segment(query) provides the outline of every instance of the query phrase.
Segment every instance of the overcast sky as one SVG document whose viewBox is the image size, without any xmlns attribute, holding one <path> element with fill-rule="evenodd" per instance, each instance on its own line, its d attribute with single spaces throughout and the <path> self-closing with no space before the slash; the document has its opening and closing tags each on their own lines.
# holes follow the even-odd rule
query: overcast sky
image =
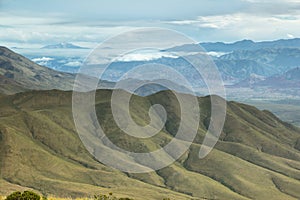
<svg viewBox="0 0 300 200">
<path fill-rule="evenodd" d="M 300 0 L 153 0 L 149 1 L 141 0 L 109 0 L 105 1 L 97 0 L 88 1 L 76 0 L 0 0 L 0 45 L 10 46 L 30 46 L 35 47 L 62 42 L 70 42 L 87 46 L 92 46 L 105 39 L 127 30 L 137 27 L 161 27 L 170 28 L 179 31 L 200 42 L 213 41 L 219 41 L 230 42 L 245 39 L 251 39 L 257 41 L 300 37 Z"/>
</svg>

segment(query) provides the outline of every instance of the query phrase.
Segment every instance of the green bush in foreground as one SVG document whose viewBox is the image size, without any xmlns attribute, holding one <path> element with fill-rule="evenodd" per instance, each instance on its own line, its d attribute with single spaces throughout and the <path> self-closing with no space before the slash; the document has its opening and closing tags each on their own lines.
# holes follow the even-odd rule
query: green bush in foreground
<svg viewBox="0 0 300 200">
<path fill-rule="evenodd" d="M 112 193 L 109 193 L 109 195 L 104 195 L 100 194 L 98 195 L 94 195 L 94 200 L 134 200 L 130 198 L 118 198 L 112 195 Z"/>
<path fill-rule="evenodd" d="M 25 191 L 22 193 L 18 191 L 17 192 L 13 192 L 13 193 L 7 196 L 5 200 L 40 200 L 40 196 L 37 194 L 31 191 Z"/>
<path fill-rule="evenodd" d="M 25 191 L 22 193 L 18 191 L 12 193 L 5 198 L 5 200 L 47 200 L 47 198 L 48 197 L 44 196 L 42 198 L 37 194 L 31 191 Z M 107 195 L 102 194 L 94 195 L 94 197 L 90 199 L 93 200 L 134 200 L 134 199 L 126 197 L 118 198 L 114 196 L 113 197 L 113 193 L 110 193 Z M 163 200 L 171 200 L 168 198 L 163 198 Z M 1 196 L 0 195 L 0 200 L 1 200 Z M 52 197 L 51 199 L 53 199 Z M 61 199 L 60 197 L 59 199 Z"/>
</svg>

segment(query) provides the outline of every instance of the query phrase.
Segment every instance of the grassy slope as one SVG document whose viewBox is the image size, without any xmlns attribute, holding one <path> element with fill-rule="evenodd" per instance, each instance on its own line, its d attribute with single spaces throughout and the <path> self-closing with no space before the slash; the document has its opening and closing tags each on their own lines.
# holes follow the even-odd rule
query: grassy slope
<svg viewBox="0 0 300 200">
<path fill-rule="evenodd" d="M 107 193 L 111 191 L 118 195 L 133 197 L 137 199 L 161 199 L 167 196 L 174 199 L 190 199 L 191 197 L 211 199 L 300 199 L 300 152 L 297 143 L 300 139 L 299 129 L 282 122 L 269 112 L 262 112 L 253 107 L 229 101 L 226 123 L 221 138 L 215 150 L 204 159 L 198 159 L 198 155 L 200 144 L 205 134 L 210 105 L 208 97 L 200 98 L 201 118 L 199 133 L 189 151 L 173 165 L 149 174 L 125 174 L 109 168 L 94 160 L 85 149 L 81 143 L 74 128 L 71 110 L 71 92 L 44 91 L 42 92 L 30 92 L 8 96 L 0 97 L 1 169 L 1 174 L 5 184 L 0 192 L 5 193 L 10 190 L 6 184 L 19 185 L 32 188 L 41 192 L 64 196 L 83 196 L 100 192 Z M 149 120 L 147 113 L 150 105 L 157 103 L 163 104 L 168 112 L 168 118 L 166 126 L 159 134 L 149 139 L 138 140 L 122 133 L 116 126 L 113 120 L 109 102 L 111 91 L 107 90 L 102 90 L 97 92 L 96 105 L 99 122 L 108 133 L 108 137 L 119 146 L 125 149 L 143 152 L 159 148 L 167 143 L 176 132 L 180 117 L 177 102 L 171 92 L 167 91 L 146 97 L 132 97 L 131 115 L 138 124 L 145 125 Z"/>
<path fill-rule="evenodd" d="M 13 80 L 9 79 L 4 76 L 0 75 L 0 94 L 14 94 L 20 92 L 26 91 L 26 89 L 20 84 Z"/>
</svg>

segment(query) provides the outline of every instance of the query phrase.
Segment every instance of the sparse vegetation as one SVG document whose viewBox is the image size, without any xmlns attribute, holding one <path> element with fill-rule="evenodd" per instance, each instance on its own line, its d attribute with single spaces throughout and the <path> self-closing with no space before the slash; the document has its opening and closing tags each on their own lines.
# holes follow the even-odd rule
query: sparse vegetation
<svg viewBox="0 0 300 200">
<path fill-rule="evenodd" d="M 134 200 L 134 199 L 126 197 L 124 197 L 118 198 L 114 196 L 112 192 L 111 191 L 108 195 L 102 194 L 98 194 L 93 196 L 93 198 L 66 198 L 50 197 L 48 198 L 44 196 L 41 198 L 44 200 Z M 40 198 L 41 197 L 37 194 L 33 192 L 29 191 L 25 191 L 22 193 L 18 191 L 16 191 L 6 197 L 0 196 L 0 200 L 39 200 Z M 169 198 L 164 198 L 161 200 L 172 200 Z"/>
<path fill-rule="evenodd" d="M 297 141 L 300 136 L 298 129 L 284 123 L 270 113 L 260 111 L 254 107 L 234 102 L 228 102 L 227 117 L 222 138 L 212 152 L 204 159 L 199 159 L 199 152 L 200 144 L 206 131 L 205 121 L 210 115 L 210 108 L 209 97 L 199 98 L 199 102 L 201 110 L 201 121 L 199 125 L 199 134 L 188 152 L 172 165 L 153 173 L 137 174 L 126 174 L 111 169 L 96 161 L 85 149 L 76 133 L 72 117 L 71 102 L 72 96 L 71 92 L 53 91 L 32 91 L 9 96 L 2 96 L 0 103 L 0 131 L 2 138 L 0 147 L 6 151 L 0 151 L 2 179 L 0 181 L 2 194 L 7 194 L 8 188 L 14 188 L 9 190 L 21 190 L 19 186 L 27 186 L 33 188 L 44 188 L 50 195 L 47 200 L 54 200 L 51 195 L 62 197 L 87 197 L 92 194 L 105 194 L 109 197 L 109 192 L 114 192 L 112 196 L 133 198 L 135 200 L 147 199 L 154 200 L 169 198 L 173 200 L 201 199 L 230 199 L 235 200 L 256 199 L 287 199 L 300 198 L 300 153 L 297 149 Z M 145 97 L 132 97 L 131 111 L 134 120 L 143 125 L 147 125 L 149 106 L 157 103 L 164 104 L 168 113 L 168 126 L 158 134 L 148 139 L 137 140 L 121 132 L 114 122 L 110 107 L 111 90 L 99 90 L 96 94 L 96 109 L 99 121 L 111 141 L 122 148 L 141 152 L 154 150 L 167 143 L 172 139 L 180 114 L 177 103 L 169 90 Z M 25 187 L 22 191 L 29 189 Z"/>
<path fill-rule="evenodd" d="M 25 191 L 22 193 L 18 191 L 17 191 L 7 196 L 5 200 L 40 200 L 40 196 L 37 194 L 31 191 Z"/>
<path fill-rule="evenodd" d="M 114 196 L 113 197 L 113 193 L 109 193 L 108 195 L 102 194 L 94 195 L 94 196 L 93 200 L 134 200 L 130 198 L 125 197 L 127 198 L 118 198 Z"/>
</svg>

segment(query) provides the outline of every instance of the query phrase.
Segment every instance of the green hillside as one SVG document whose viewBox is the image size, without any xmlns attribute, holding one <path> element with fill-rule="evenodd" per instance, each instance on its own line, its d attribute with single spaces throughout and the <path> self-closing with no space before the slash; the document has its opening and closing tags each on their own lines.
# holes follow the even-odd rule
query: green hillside
<svg viewBox="0 0 300 200">
<path fill-rule="evenodd" d="M 216 147 L 205 159 L 199 159 L 198 154 L 201 142 L 206 132 L 210 114 L 210 97 L 199 98 L 199 104 L 201 111 L 201 120 L 197 137 L 187 153 L 172 165 L 152 173 L 138 174 L 128 174 L 109 168 L 98 162 L 89 154 L 82 144 L 75 130 L 72 117 L 71 104 L 72 92 L 53 91 L 38 91 L 21 93 L 10 96 L 0 96 L 0 106 L 1 182 L 0 193 L 4 195 L 19 188 L 31 188 L 42 193 L 64 197 L 73 196 L 86 196 L 101 192 L 105 193 L 112 192 L 118 196 L 139 199 L 162 199 L 166 197 L 173 199 L 288 199 L 300 199 L 300 130 L 288 124 L 281 121 L 268 111 L 260 111 L 254 107 L 234 102 L 228 102 L 227 116 L 224 130 Z M 148 139 L 138 140 L 121 132 L 114 122 L 110 108 L 111 90 L 98 90 L 96 97 L 96 109 L 99 121 L 109 138 L 120 147 L 138 152 L 148 152 L 165 145 L 174 136 L 180 117 L 178 110 L 178 103 L 171 91 L 160 92 L 146 97 L 133 96 L 131 100 L 131 115 L 138 124 L 144 125 L 149 123 L 148 110 L 151 105 L 158 103 L 163 104 L 169 114 L 166 125 L 160 133 Z"/>
</svg>

